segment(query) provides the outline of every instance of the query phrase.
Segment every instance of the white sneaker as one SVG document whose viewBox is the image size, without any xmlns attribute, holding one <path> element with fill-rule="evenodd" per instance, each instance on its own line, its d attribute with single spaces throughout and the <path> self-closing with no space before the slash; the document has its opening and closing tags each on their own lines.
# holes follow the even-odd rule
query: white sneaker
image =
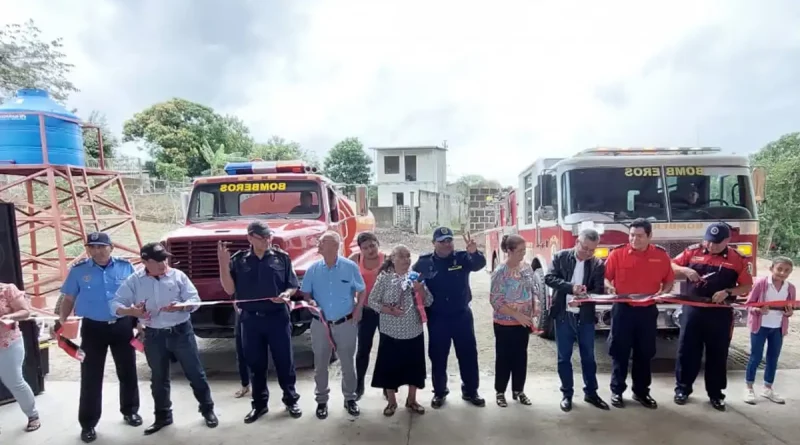
<svg viewBox="0 0 800 445">
<path fill-rule="evenodd" d="M 764 388 L 764 389 L 761 395 L 762 397 L 766 398 L 774 403 L 781 404 L 785 404 L 785 400 L 782 398 L 770 388 Z"/>
<path fill-rule="evenodd" d="M 753 389 L 751 388 L 747 388 L 745 392 L 744 398 L 744 402 L 751 405 L 755 405 L 756 403 L 756 396 Z"/>
</svg>

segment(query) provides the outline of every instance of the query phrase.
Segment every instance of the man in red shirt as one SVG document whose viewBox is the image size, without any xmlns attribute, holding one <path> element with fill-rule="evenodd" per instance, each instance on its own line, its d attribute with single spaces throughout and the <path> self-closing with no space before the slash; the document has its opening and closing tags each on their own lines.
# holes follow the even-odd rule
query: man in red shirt
<svg viewBox="0 0 800 445">
<path fill-rule="evenodd" d="M 677 405 L 684 405 L 687 401 L 700 368 L 704 348 L 706 357 L 705 370 L 705 386 L 712 407 L 720 411 L 726 411 L 724 390 L 727 385 L 727 361 L 733 325 L 733 309 L 723 304 L 734 302 L 738 296 L 747 295 L 752 288 L 753 281 L 745 258 L 734 249 L 728 246 L 731 234 L 727 224 L 721 222 L 709 225 L 704 238 L 704 243 L 690 246 L 673 260 L 673 268 L 679 278 L 685 277 L 691 282 L 688 292 L 690 296 L 705 302 L 721 304 L 721 307 L 696 307 L 684 305 L 682 309 L 678 354 L 676 368 L 676 384 L 674 400 Z"/>
<path fill-rule="evenodd" d="M 656 306 L 633 306 L 626 303 L 615 303 L 612 307 L 612 324 L 609 339 L 609 354 L 612 358 L 611 397 L 612 406 L 624 408 L 623 394 L 627 387 L 626 382 L 629 361 L 632 351 L 632 385 L 633 399 L 648 408 L 657 409 L 657 402 L 650 396 L 651 372 L 651 360 L 655 356 L 656 348 L 658 310 Z M 674 274 L 669 256 L 664 248 L 650 243 L 652 235 L 652 226 L 649 221 L 639 218 L 630 223 L 629 243 L 614 248 L 609 254 L 606 264 L 605 276 L 609 294 L 622 295 L 656 295 L 670 291 L 674 281 Z"/>
</svg>

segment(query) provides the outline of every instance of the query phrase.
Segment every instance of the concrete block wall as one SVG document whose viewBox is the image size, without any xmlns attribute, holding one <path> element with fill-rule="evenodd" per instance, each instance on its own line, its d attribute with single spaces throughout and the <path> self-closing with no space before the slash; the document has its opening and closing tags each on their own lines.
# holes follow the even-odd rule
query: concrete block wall
<svg viewBox="0 0 800 445">
<path fill-rule="evenodd" d="M 501 190 L 500 188 L 490 188 L 478 187 L 469 189 L 468 206 L 468 212 L 469 228 L 471 232 L 480 232 L 495 227 L 499 216 L 497 197 Z M 487 200 L 488 196 L 492 200 Z"/>
</svg>

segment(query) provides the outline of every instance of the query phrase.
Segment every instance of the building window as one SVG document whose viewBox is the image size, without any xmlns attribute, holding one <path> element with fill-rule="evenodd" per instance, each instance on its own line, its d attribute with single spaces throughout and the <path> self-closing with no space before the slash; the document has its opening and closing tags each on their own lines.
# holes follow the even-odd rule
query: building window
<svg viewBox="0 0 800 445">
<path fill-rule="evenodd" d="M 406 181 L 412 182 L 417 181 L 416 156 L 412 155 L 404 156 L 404 161 Z"/>
<path fill-rule="evenodd" d="M 384 156 L 384 174 L 400 174 L 400 156 Z"/>
<path fill-rule="evenodd" d="M 533 190 L 532 173 L 530 173 L 524 177 L 525 213 L 525 224 L 533 224 Z"/>
</svg>

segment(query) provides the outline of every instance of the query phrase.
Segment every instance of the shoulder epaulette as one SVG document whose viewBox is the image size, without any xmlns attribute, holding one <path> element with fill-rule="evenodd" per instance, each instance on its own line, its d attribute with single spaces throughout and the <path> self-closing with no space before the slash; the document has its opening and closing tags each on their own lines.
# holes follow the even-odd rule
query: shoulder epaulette
<svg viewBox="0 0 800 445">
<path fill-rule="evenodd" d="M 289 256 L 288 252 L 287 252 L 283 250 L 280 247 L 274 246 L 270 248 L 272 252 L 278 255 L 285 256 Z"/>
<path fill-rule="evenodd" d="M 667 252 L 667 249 L 664 247 L 660 245 L 656 244 L 652 244 L 654 247 L 665 252 Z"/>
<path fill-rule="evenodd" d="M 239 258 L 248 252 L 249 251 L 245 249 L 235 252 L 231 257 L 231 259 Z"/>
<path fill-rule="evenodd" d="M 611 247 L 609 248 L 609 252 L 613 251 L 614 250 L 622 247 L 628 244 L 626 243 L 622 243 L 624 244 L 619 244 Z"/>
<path fill-rule="evenodd" d="M 84 258 L 74 263 L 72 267 L 74 267 L 86 264 L 90 261 L 91 261 L 91 258 Z"/>
<path fill-rule="evenodd" d="M 419 259 L 424 259 L 422 258 L 428 259 L 432 257 L 433 253 L 427 253 L 419 256 Z"/>
<path fill-rule="evenodd" d="M 701 248 L 703 246 L 699 243 L 695 243 L 697 244 L 693 244 L 687 247 L 686 250 L 693 250 Z"/>
</svg>

